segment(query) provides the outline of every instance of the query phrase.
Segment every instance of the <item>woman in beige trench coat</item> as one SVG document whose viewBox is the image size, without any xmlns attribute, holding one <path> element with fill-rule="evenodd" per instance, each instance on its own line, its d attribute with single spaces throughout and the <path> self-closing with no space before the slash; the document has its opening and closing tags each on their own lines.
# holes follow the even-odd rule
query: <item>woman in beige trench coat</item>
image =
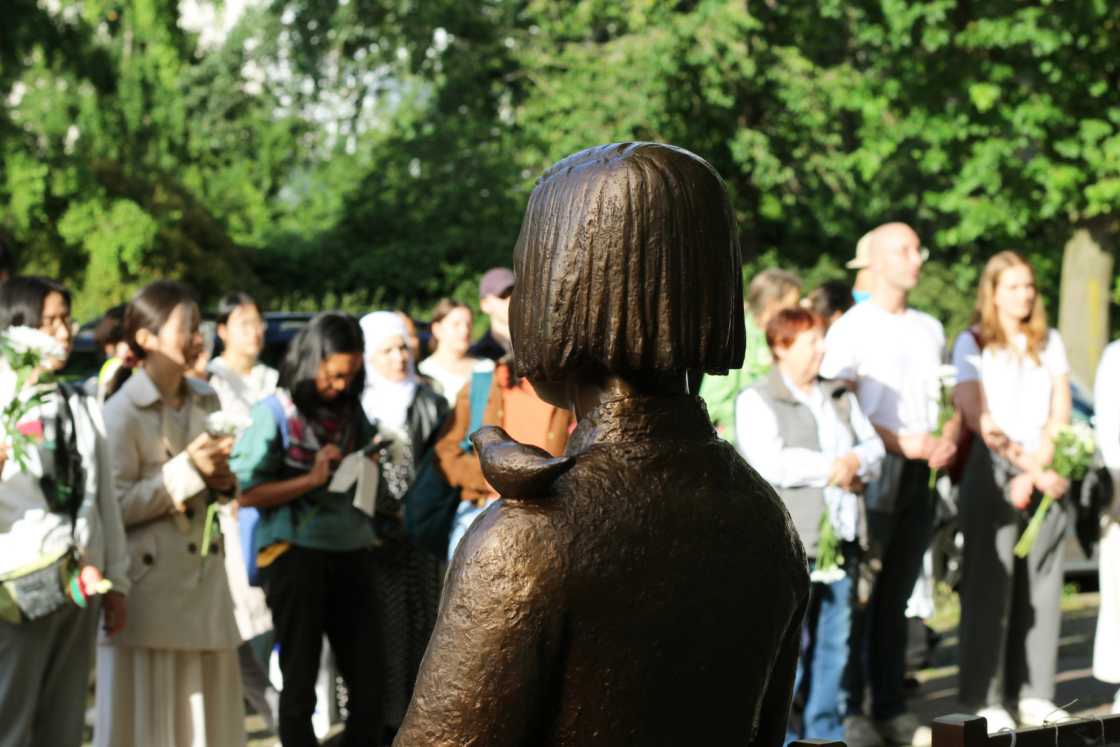
<svg viewBox="0 0 1120 747">
<path fill-rule="evenodd" d="M 198 307 L 188 289 L 165 280 L 145 286 L 132 297 L 124 318 L 125 338 L 144 364 L 104 406 L 114 486 L 128 536 L 132 588 L 127 631 L 110 639 L 101 638 L 98 660 L 97 716 L 94 747 L 237 747 L 245 744 L 244 715 L 237 649 L 240 642 L 223 561 L 223 543 L 217 521 L 213 519 L 208 543 L 205 534 L 209 505 L 236 497 L 239 487 L 226 462 L 232 438 L 213 439 L 206 432 L 207 415 L 220 409 L 218 397 L 206 383 L 183 376 L 200 348 Z"/>
</svg>

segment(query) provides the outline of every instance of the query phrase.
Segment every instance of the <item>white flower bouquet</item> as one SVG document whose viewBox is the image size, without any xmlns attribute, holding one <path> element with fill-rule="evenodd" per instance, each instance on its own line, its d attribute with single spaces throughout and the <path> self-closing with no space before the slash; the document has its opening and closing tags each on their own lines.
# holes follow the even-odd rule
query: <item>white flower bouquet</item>
<svg viewBox="0 0 1120 747">
<path fill-rule="evenodd" d="M 1082 479 L 1091 465 L 1096 448 L 1095 437 L 1091 427 L 1087 423 L 1079 422 L 1059 428 L 1054 437 L 1054 455 L 1049 467 L 1066 480 L 1076 481 Z M 1054 499 L 1048 493 L 1043 498 L 1038 508 L 1014 549 L 1014 553 L 1021 558 L 1028 557 L 1036 544 L 1042 523 Z"/>
<path fill-rule="evenodd" d="M 248 415 L 224 411 L 217 411 L 208 415 L 206 421 L 206 428 L 209 434 L 215 438 L 230 436 L 237 437 L 254 423 Z"/>
<path fill-rule="evenodd" d="M 829 509 L 826 503 L 818 528 L 817 553 L 814 569 L 810 575 L 811 582 L 826 583 L 831 583 L 841 580 L 846 576 L 840 565 L 844 562 L 844 558 L 840 550 L 839 541 L 832 523 Z"/>
<path fill-rule="evenodd" d="M 933 376 L 928 381 L 928 394 L 932 404 L 937 407 L 937 419 L 935 427 L 931 429 L 931 434 L 938 439 L 942 436 L 945 425 L 954 416 L 953 391 L 957 383 L 958 369 L 954 366 L 945 364 L 939 367 Z M 935 487 L 938 475 L 937 471 L 931 470 L 929 481 L 929 487 L 932 492 Z"/>
<path fill-rule="evenodd" d="M 33 437 L 19 429 L 19 424 L 33 408 L 41 404 L 51 389 L 42 386 L 28 397 L 20 397 L 21 393 L 30 385 L 49 383 L 49 373 L 44 375 L 42 369 L 51 370 L 53 361 L 65 357 L 65 351 L 55 338 L 36 329 L 24 326 L 9 327 L 0 336 L 0 350 L 7 365 L 16 374 L 15 395 L 0 413 L 0 424 L 3 428 L 5 441 L 10 444 L 12 455 L 17 461 L 22 472 L 26 473 L 29 449 L 34 442 Z"/>
</svg>

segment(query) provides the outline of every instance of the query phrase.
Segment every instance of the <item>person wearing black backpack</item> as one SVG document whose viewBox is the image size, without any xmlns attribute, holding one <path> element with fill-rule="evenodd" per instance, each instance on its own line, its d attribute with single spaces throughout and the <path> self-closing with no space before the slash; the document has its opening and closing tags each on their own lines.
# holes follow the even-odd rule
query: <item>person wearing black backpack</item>
<svg viewBox="0 0 1120 747">
<path fill-rule="evenodd" d="M 0 363 L 0 408 L 7 410 L 17 399 L 25 403 L 15 424 L 17 436 L 6 434 L 0 454 L 0 744 L 4 747 L 76 747 L 82 743 L 86 695 L 98 619 L 104 609 L 104 629 L 111 637 L 121 630 L 126 622 L 129 587 L 127 543 L 119 507 L 113 496 L 105 429 L 96 403 L 77 386 L 52 382 L 47 378 L 64 366 L 73 341 L 69 290 L 44 277 L 20 276 L 0 285 L 0 334 L 13 354 L 32 348 L 45 353 L 30 376 L 19 376 L 23 361 Z M 108 590 L 96 580 L 100 575 L 113 585 L 103 596 L 88 593 Z"/>
</svg>

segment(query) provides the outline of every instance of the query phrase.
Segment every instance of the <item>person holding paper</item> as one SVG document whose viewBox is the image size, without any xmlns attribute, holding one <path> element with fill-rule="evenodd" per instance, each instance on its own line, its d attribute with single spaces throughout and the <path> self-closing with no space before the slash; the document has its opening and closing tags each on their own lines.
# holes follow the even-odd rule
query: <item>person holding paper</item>
<svg viewBox="0 0 1120 747">
<path fill-rule="evenodd" d="M 375 312 L 362 317 L 361 324 L 365 340 L 365 385 L 362 396 L 363 410 L 386 446 L 380 452 L 380 479 L 373 522 L 380 546 L 375 553 L 378 573 L 378 590 L 386 647 L 385 723 L 391 732 L 401 725 L 424 653 L 437 617 L 442 573 L 439 560 L 404 537 L 402 521 L 402 499 L 414 482 L 417 464 L 428 448 L 448 408 L 446 399 L 417 382 L 409 334 L 399 317 L 391 312 Z"/>
<path fill-rule="evenodd" d="M 374 447 L 376 432 L 364 414 L 360 401 L 365 382 L 362 331 L 356 319 L 342 311 L 321 312 L 293 339 L 280 367 L 279 387 L 275 396 L 256 405 L 251 412 L 252 424 L 236 443 L 229 463 L 242 485 L 241 506 L 258 508 L 261 513 L 256 535 L 257 564 L 276 633 L 283 684 L 279 712 L 279 735 L 285 747 L 311 747 L 318 744 L 311 721 L 316 705 L 315 684 L 324 633 L 336 654 L 339 670 L 347 685 L 349 698 L 346 744 L 376 744 L 381 737 L 384 682 L 384 651 L 375 585 L 374 546 L 377 540 L 367 514 L 358 507 L 371 481 L 362 479 L 364 454 Z M 350 478 L 332 482 L 332 472 L 344 462 Z"/>
</svg>

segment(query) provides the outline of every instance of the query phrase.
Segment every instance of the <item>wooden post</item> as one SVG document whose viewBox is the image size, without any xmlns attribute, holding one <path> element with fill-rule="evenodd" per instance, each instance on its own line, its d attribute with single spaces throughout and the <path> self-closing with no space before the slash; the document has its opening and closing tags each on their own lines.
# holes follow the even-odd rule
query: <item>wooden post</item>
<svg viewBox="0 0 1120 747">
<path fill-rule="evenodd" d="M 1058 326 L 1065 345 L 1073 379 L 1090 392 L 1102 350 L 1109 341 L 1109 307 L 1117 222 L 1107 215 L 1075 223 L 1072 238 L 1066 243 L 1062 265 Z"/>
<path fill-rule="evenodd" d="M 1111 747 L 1120 744 L 1120 716 L 1079 718 L 1039 727 L 1019 729 L 1014 732 L 1004 732 L 988 735 L 986 718 L 958 714 L 935 719 L 933 723 L 932 747 L 1009 747 L 1013 744 L 1017 747 Z"/>
<path fill-rule="evenodd" d="M 960 714 L 955 714 L 934 719 L 932 729 L 932 739 L 933 747 L 986 747 L 988 739 L 986 718 L 976 716 Z"/>
</svg>

